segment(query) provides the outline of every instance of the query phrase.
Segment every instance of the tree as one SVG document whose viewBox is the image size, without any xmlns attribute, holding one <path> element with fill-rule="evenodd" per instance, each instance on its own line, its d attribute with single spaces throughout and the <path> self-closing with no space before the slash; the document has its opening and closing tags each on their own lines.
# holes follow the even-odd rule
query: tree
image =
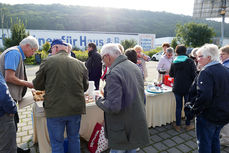
<svg viewBox="0 0 229 153">
<path fill-rule="evenodd" d="M 11 37 L 5 38 L 4 40 L 4 44 L 5 48 L 10 48 L 8 47 L 19 45 L 19 44 L 21 41 L 22 40 L 26 37 L 29 36 L 29 32 L 26 32 L 25 27 L 23 21 L 17 18 L 16 22 L 14 25 L 12 19 L 11 20 L 11 29 L 10 27 L 11 33 Z"/>
<path fill-rule="evenodd" d="M 213 28 L 207 26 L 209 25 L 205 24 L 199 24 L 191 22 L 192 23 L 187 23 L 182 26 L 183 25 L 177 24 L 176 27 L 176 34 L 177 40 L 181 43 L 185 44 L 188 47 L 199 47 L 205 44 L 206 43 L 211 43 L 211 39 L 215 36 L 215 32 L 214 32 Z"/>
<path fill-rule="evenodd" d="M 129 40 L 125 40 L 121 41 L 121 45 L 124 47 L 124 51 L 125 50 L 129 48 L 132 48 L 138 43 L 133 39 Z"/>
<path fill-rule="evenodd" d="M 171 47 L 175 49 L 177 45 L 178 45 L 177 40 L 178 39 L 174 38 L 171 43 Z"/>
</svg>

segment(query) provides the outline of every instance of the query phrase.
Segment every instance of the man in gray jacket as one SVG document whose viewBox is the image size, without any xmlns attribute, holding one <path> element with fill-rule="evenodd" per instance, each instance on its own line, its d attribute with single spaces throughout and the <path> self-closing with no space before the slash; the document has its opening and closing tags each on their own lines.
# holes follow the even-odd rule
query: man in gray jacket
<svg viewBox="0 0 229 153">
<path fill-rule="evenodd" d="M 96 104 L 105 112 L 105 133 L 108 140 L 108 144 L 111 149 L 111 153 L 123 152 L 134 153 L 136 152 L 136 148 L 140 147 L 149 143 L 149 135 L 146 120 L 145 110 L 144 103 L 144 84 L 143 80 L 142 75 L 139 69 L 135 64 L 128 60 L 125 55 L 121 55 L 121 51 L 119 49 L 116 44 L 107 44 L 102 47 L 101 52 L 102 58 L 105 65 L 109 67 L 110 72 L 107 74 L 105 91 L 104 98 L 97 99 Z"/>
</svg>

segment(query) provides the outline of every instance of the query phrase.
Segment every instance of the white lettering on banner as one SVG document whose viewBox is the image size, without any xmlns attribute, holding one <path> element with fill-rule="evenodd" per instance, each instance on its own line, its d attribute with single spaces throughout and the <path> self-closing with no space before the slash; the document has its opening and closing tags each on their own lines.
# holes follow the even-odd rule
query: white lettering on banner
<svg viewBox="0 0 229 153">
<path fill-rule="evenodd" d="M 132 39 L 136 41 L 140 45 L 143 47 L 143 50 L 148 51 L 154 47 L 155 35 L 156 34 L 146 34 L 118 33 L 108 33 L 104 32 L 76 31 L 67 31 L 47 30 L 34 30 L 28 29 L 30 30 L 25 30 L 31 33 L 29 34 L 37 38 L 40 48 L 42 48 L 42 46 L 46 41 L 51 43 L 54 39 L 61 39 L 66 42 L 71 44 L 74 48 L 75 47 L 79 48 L 83 50 L 87 47 L 87 44 L 91 42 L 95 43 L 98 48 L 101 48 L 104 44 L 111 43 L 121 43 L 121 41 L 126 40 L 130 40 Z M 0 47 L 3 48 L 3 41 L 2 37 L 8 37 L 8 35 L 11 35 L 10 32 L 5 29 L 3 29 L 3 36 L 2 33 L 2 29 L 0 32 Z"/>
</svg>

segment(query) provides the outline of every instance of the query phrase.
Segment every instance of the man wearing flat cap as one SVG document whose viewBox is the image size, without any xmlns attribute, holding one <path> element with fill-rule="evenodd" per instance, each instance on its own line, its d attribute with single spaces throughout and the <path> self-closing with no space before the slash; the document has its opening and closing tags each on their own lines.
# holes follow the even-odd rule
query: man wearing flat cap
<svg viewBox="0 0 229 153">
<path fill-rule="evenodd" d="M 44 104 L 43 104 L 47 119 L 47 125 L 51 144 L 52 152 L 59 153 L 64 153 L 64 147 L 63 145 L 64 141 L 64 131 L 66 127 L 69 144 L 68 142 L 68 151 L 72 153 L 79 153 L 80 149 L 79 128 L 80 128 L 81 114 L 86 114 L 86 108 L 84 96 L 84 92 L 88 89 L 88 73 L 86 68 L 84 64 L 80 61 L 76 59 L 69 56 L 67 45 L 62 40 L 56 39 L 51 44 L 52 55 L 44 60 L 41 64 L 39 69 L 36 73 L 36 77 L 33 81 L 34 88 L 38 90 L 45 90 Z"/>
</svg>

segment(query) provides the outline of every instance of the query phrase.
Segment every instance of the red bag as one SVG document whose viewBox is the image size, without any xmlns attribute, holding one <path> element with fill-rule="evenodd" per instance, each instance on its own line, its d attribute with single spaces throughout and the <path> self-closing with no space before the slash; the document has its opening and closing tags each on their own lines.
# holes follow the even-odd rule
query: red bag
<svg viewBox="0 0 229 153">
<path fill-rule="evenodd" d="M 96 151 L 97 150 L 99 137 L 102 126 L 101 124 L 97 123 L 96 124 L 93 131 L 88 144 L 88 148 L 91 153 L 95 153 Z"/>
<path fill-rule="evenodd" d="M 88 148 L 91 153 L 101 153 L 101 152 L 106 150 L 107 148 L 108 150 L 108 141 L 105 137 L 104 132 L 104 128 L 102 124 L 96 123 L 96 124 L 93 131 L 88 144 Z"/>
<path fill-rule="evenodd" d="M 164 75 L 164 78 L 163 83 L 168 86 L 172 87 L 174 83 L 174 78 L 173 78 L 168 75 Z"/>
</svg>

